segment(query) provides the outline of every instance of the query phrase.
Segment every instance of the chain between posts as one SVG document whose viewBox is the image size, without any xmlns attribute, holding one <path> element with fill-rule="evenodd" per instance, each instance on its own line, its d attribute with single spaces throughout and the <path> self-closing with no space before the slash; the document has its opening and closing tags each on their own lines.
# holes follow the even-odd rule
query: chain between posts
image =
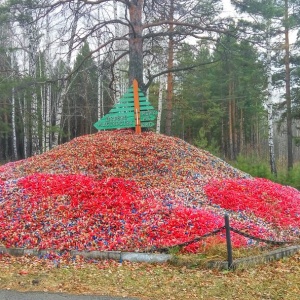
<svg viewBox="0 0 300 300">
<path fill-rule="evenodd" d="M 151 248 L 150 251 L 167 252 L 172 248 L 179 247 L 179 248 L 184 247 L 199 241 L 210 236 L 216 235 L 217 234 L 226 228 L 223 226 L 209 233 L 202 235 L 204 236 L 197 237 L 192 240 L 185 242 L 177 244 L 167 247 L 156 248 L 154 247 Z"/>
<path fill-rule="evenodd" d="M 231 227 L 229 223 L 229 216 L 225 214 L 225 226 L 223 226 L 213 231 L 203 235 L 199 237 L 197 237 L 189 241 L 177 244 L 167 247 L 163 247 L 159 248 L 153 247 L 150 249 L 148 249 L 148 251 L 153 252 L 168 252 L 170 249 L 178 247 L 181 248 L 197 242 L 208 237 L 218 234 L 220 232 L 225 229 L 226 231 L 226 238 L 228 257 L 228 266 L 230 269 L 233 261 L 232 258 L 232 250 L 230 233 L 231 231 L 235 233 L 243 236 L 247 238 L 268 244 L 275 245 L 279 245 L 292 244 L 296 242 L 286 241 L 279 241 L 269 240 L 253 236 L 250 234 L 241 231 Z"/>
</svg>

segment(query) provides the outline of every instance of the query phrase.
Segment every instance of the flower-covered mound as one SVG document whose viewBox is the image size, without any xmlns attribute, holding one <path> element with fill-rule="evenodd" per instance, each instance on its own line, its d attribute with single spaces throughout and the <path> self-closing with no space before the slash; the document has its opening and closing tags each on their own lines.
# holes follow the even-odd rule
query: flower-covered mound
<svg viewBox="0 0 300 300">
<path fill-rule="evenodd" d="M 232 167 L 223 161 L 207 152 L 198 149 L 179 139 L 148 132 L 137 135 L 130 130 L 110 131 L 79 137 L 48 152 L 20 161 L 6 164 L 0 168 L 0 242 L 7 247 L 20 247 L 46 249 L 59 249 L 145 251 L 185 243 L 224 226 L 224 213 L 230 214 L 231 226 L 255 237 L 272 240 L 291 241 L 298 239 L 300 223 L 300 195 L 297 190 L 262 179 L 256 179 Z M 253 239 L 249 239 L 233 233 L 232 238 L 235 246 L 241 246 L 253 243 Z M 185 247 L 186 251 L 195 252 L 203 243 L 207 246 L 211 240 L 206 239 Z M 214 238 L 214 242 L 224 242 L 224 229 Z"/>
</svg>

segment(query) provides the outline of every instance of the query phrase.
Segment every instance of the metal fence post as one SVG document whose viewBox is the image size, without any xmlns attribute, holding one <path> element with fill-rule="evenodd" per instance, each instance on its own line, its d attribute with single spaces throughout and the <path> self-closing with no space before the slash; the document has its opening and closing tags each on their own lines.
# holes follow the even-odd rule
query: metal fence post
<svg viewBox="0 0 300 300">
<path fill-rule="evenodd" d="M 232 249 L 231 239 L 230 232 L 229 216 L 226 213 L 225 215 L 225 220 L 226 238 L 227 249 L 228 265 L 228 269 L 231 269 L 232 267 L 233 262 Z"/>
</svg>

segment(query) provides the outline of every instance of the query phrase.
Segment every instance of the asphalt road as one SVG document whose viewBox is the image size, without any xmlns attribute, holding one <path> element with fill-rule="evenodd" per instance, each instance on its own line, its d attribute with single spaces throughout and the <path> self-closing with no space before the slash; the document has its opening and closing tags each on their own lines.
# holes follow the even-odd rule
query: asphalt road
<svg viewBox="0 0 300 300">
<path fill-rule="evenodd" d="M 0 290 L 0 300 L 122 300 L 140 300 L 137 298 L 118 297 L 102 296 L 79 295 L 73 295 L 58 293 L 54 293 L 32 292 L 20 292 L 8 290 Z"/>
</svg>

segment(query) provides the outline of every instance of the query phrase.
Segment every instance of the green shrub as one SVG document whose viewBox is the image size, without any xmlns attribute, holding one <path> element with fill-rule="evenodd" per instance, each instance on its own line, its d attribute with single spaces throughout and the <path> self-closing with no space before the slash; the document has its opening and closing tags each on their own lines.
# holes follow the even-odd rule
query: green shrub
<svg viewBox="0 0 300 300">
<path fill-rule="evenodd" d="M 294 187 L 300 190 L 300 164 L 295 164 L 294 168 L 288 172 L 286 171 L 285 166 L 278 168 L 277 173 L 277 178 L 271 172 L 269 162 L 259 157 L 255 156 L 245 156 L 239 155 L 236 161 L 230 162 L 234 167 L 247 173 L 254 177 L 266 178 L 278 183 Z"/>
<path fill-rule="evenodd" d="M 269 179 L 274 180 L 274 175 L 271 174 L 270 168 L 267 162 L 263 160 L 258 157 L 252 156 L 244 157 L 246 156 L 239 155 L 236 161 L 231 164 L 238 169 L 243 171 L 249 174 L 254 177 L 266 178 Z"/>
</svg>

